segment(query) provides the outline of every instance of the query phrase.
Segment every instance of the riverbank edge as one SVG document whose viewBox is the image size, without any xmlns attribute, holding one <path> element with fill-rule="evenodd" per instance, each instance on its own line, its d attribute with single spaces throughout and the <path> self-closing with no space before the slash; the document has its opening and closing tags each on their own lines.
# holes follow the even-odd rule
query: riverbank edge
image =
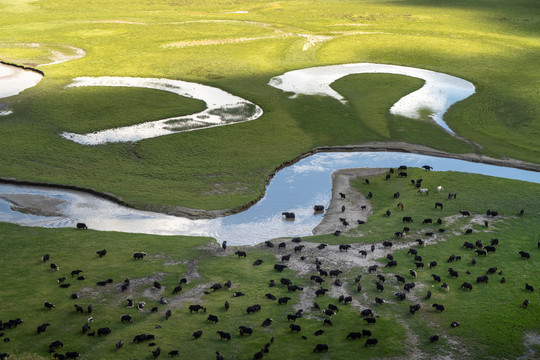
<svg viewBox="0 0 540 360">
<path fill-rule="evenodd" d="M 530 163 L 514 159 L 497 159 L 474 153 L 462 154 L 451 153 L 421 145 L 398 142 L 370 142 L 362 144 L 341 146 L 327 146 L 317 147 L 279 165 L 268 175 L 265 181 L 265 188 L 279 170 L 292 165 L 303 159 L 315 154 L 323 152 L 402 152 L 456 159 L 498 166 L 510 167 L 524 170 L 540 172 L 540 164 Z M 190 208 L 182 206 L 175 206 L 143 203 L 135 205 L 126 202 L 121 198 L 111 193 L 101 192 L 94 189 L 73 185 L 29 181 L 12 178 L 0 177 L 0 183 L 31 186 L 38 186 L 84 192 L 116 203 L 123 206 L 140 210 L 156 212 L 193 219 L 211 219 L 239 213 L 248 209 L 264 197 L 265 191 L 255 199 L 239 207 L 219 210 L 207 210 Z"/>
<path fill-rule="evenodd" d="M 9 62 L 1 60 L 0 59 L 0 64 L 16 67 L 24 70 L 36 72 L 44 77 L 45 75 L 46 74 L 42 71 L 38 69 L 31 67 L 14 63 Z"/>
</svg>

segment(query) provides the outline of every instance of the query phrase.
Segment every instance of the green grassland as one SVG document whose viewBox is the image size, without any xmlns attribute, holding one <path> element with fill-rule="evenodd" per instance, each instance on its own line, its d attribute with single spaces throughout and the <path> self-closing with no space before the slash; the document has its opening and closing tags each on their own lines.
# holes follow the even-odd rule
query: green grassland
<svg viewBox="0 0 540 360">
<path fill-rule="evenodd" d="M 276 167 L 316 147 L 350 145 L 374 141 L 419 144 L 457 154 L 474 152 L 497 158 L 512 158 L 539 164 L 540 105 L 538 101 L 540 4 L 535 0 L 299 1 L 164 1 L 0 0 L 0 60 L 37 67 L 46 73 L 39 85 L 0 102 L 0 108 L 9 107 L 14 113 L 0 118 L 0 176 L 42 182 L 77 185 L 116 195 L 135 207 L 156 209 L 180 205 L 207 210 L 237 208 L 262 195 L 266 178 Z M 3 333 L 12 341 L 0 343 L 0 351 L 22 359 L 48 359 L 47 345 L 60 338 L 68 351 L 80 351 L 84 359 L 151 359 L 151 347 L 130 341 L 138 333 L 152 333 L 164 353 L 177 348 L 183 358 L 212 359 L 217 350 L 228 358 L 249 359 L 273 337 L 275 341 L 265 359 L 302 358 L 376 358 L 402 356 L 408 347 L 428 358 L 439 354 L 462 358 L 514 358 L 525 353 L 524 334 L 539 335 L 540 314 L 538 294 L 524 291 L 525 281 L 538 288 L 538 228 L 540 192 L 537 184 L 450 172 L 441 173 L 410 169 L 408 179 L 371 178 L 369 190 L 360 178 L 355 185 L 360 192 L 373 191 L 373 212 L 367 223 L 339 237 L 328 235 L 308 237 L 303 240 L 332 244 L 402 242 L 425 237 L 427 230 L 436 232 L 437 243 L 424 248 L 414 245 L 425 261 L 438 261 L 437 268 L 419 270 L 415 288 L 406 301 L 398 302 L 393 294 L 402 288 L 391 274 L 407 275 L 414 262 L 405 248 L 394 253 L 399 266 L 385 269 L 382 257 L 379 272 L 387 277 L 383 293 L 375 290 L 375 275 L 358 266 L 349 266 L 341 276 L 345 287 L 362 306 L 342 305 L 328 295 L 315 299 L 321 307 L 336 303 L 341 311 L 333 317 L 334 327 L 322 327 L 323 316 L 308 303 L 299 334 L 291 334 L 286 317 L 306 298 L 300 293 L 290 293 L 282 286 L 268 288 L 268 280 L 286 277 L 311 292 L 314 286 L 307 276 L 286 268 L 282 275 L 273 271 L 276 250 L 260 245 L 246 248 L 248 259 L 237 259 L 233 248 L 223 252 L 212 238 L 171 237 L 62 229 L 43 229 L 0 224 L 0 266 L 2 270 L 0 320 L 22 317 L 24 323 Z M 128 143 L 86 147 L 60 138 L 59 132 L 87 132 L 199 112 L 205 104 L 162 91 L 130 88 L 65 88 L 78 76 L 125 76 L 179 79 L 217 87 L 261 106 L 265 115 L 254 121 Z M 423 85 L 419 79 L 383 74 L 350 75 L 331 85 L 348 99 L 348 105 L 320 96 L 293 97 L 267 85 L 270 77 L 306 67 L 361 62 L 403 65 L 437 71 L 464 78 L 476 86 L 476 94 L 450 108 L 444 120 L 464 141 L 451 136 L 425 118 L 415 120 L 389 115 L 389 107 L 401 97 Z M 89 315 L 76 313 L 73 304 L 94 305 L 92 330 L 110 326 L 112 335 L 87 337 L 80 330 Z M 496 252 L 480 258 L 462 247 L 464 241 L 488 243 L 494 237 L 500 241 Z M 346 341 L 347 333 L 370 328 L 380 343 L 372 348 L 364 347 L 364 341 Z M 489 227 L 457 214 L 460 209 L 483 215 L 488 208 L 498 210 L 501 216 L 489 220 Z M 417 197 L 409 178 L 423 178 L 427 189 L 443 184 L 445 191 Z M 87 55 L 79 59 L 45 66 L 57 52 L 72 56 L 76 51 L 65 46 L 81 47 Z M 398 241 L 391 234 L 403 228 L 402 215 L 415 218 L 407 239 Z M 375 325 L 365 325 L 358 312 L 368 306 L 379 316 Z M 496 265 L 503 275 L 490 275 L 489 284 L 476 284 L 475 278 Z M 231 280 L 234 288 L 203 294 L 212 283 Z M 127 297 L 148 303 L 144 312 L 125 308 Z M 267 292 L 292 298 L 288 305 L 280 305 L 263 297 Z M 436 226 L 421 225 L 421 219 L 443 217 L 444 236 Z M 55 273 L 39 257 L 48 252 L 61 269 Z M 206 314 L 190 314 L 187 305 L 201 302 L 208 310 Z M 243 339 L 237 334 L 239 325 L 254 327 L 254 335 Z M 448 293 L 432 280 L 431 273 L 439 274 L 450 286 Z M 170 294 L 182 276 L 191 280 L 178 295 Z M 329 37 L 307 48 L 305 35 Z M 260 302 L 263 311 L 247 316 L 245 307 Z M 316 343 L 329 343 L 329 353 L 313 354 Z M 70 270 L 83 269 L 86 280 L 71 279 Z M 231 342 L 218 340 L 217 329 L 232 333 Z M 133 284 L 124 294 L 117 287 L 128 276 Z M 122 325 L 119 318 L 121 314 L 132 313 L 135 322 Z M 59 289 L 56 279 L 64 275 L 73 286 Z M 48 321 L 51 325 L 45 334 L 36 335 L 36 326 Z M 149 253 L 140 263 L 131 259 L 135 250 Z M 420 312 L 410 316 L 408 306 L 418 302 L 422 305 Z M 447 277 L 446 269 L 451 266 L 459 272 L 459 279 Z M 406 206 L 402 214 L 396 207 L 395 191 Z M 354 278 L 361 273 L 363 292 L 357 293 Z M 219 325 L 206 322 L 208 313 L 220 316 Z M 446 305 L 442 314 L 428 307 L 435 302 Z M 450 253 L 463 257 L 460 262 L 445 263 Z M 321 251 L 322 267 L 341 266 L 330 262 Z M 275 321 L 268 329 L 259 325 L 267 316 Z M 203 338 L 194 341 L 189 334 L 203 329 Z M 521 260 L 517 251 L 531 252 L 531 260 Z M 464 280 L 474 285 L 471 292 L 459 288 Z M 110 278 L 114 283 L 100 288 L 95 282 Z M 372 302 L 377 295 L 388 302 L 379 307 Z M 115 342 L 123 338 L 125 346 L 116 354 Z M 105 247 L 109 253 L 101 260 L 95 252 Z M 57 305 L 50 311 L 42 307 L 45 300 Z M 233 299 L 231 291 L 242 291 L 248 295 Z M 428 340 L 435 332 L 442 337 L 436 344 Z M 444 202 L 444 210 L 433 209 L 434 201 Z M 151 286 L 156 279 L 164 286 L 160 292 Z M 447 192 L 458 192 L 456 200 L 446 200 Z M 315 329 L 327 330 L 321 337 L 313 336 Z M 461 327 L 449 328 L 450 321 L 460 321 Z M 526 310 L 521 307 L 524 298 L 532 302 Z M 169 307 L 173 314 L 168 321 L 163 316 Z M 253 267 L 254 259 L 265 260 L 261 266 Z M 474 229 L 471 236 L 462 235 L 467 227 Z M 433 299 L 422 300 L 429 288 Z M 162 295 L 170 305 L 157 304 Z M 80 299 L 71 300 L 72 292 L 80 293 Z M 223 304 L 227 301 L 232 305 L 226 313 Z M 323 285 L 332 289 L 329 278 Z M 148 310 L 158 305 L 157 314 Z"/>
<path fill-rule="evenodd" d="M 19 2 L 0 0 L 0 60 L 35 66 L 50 62 L 51 52 L 74 53 L 64 46 L 81 47 L 87 54 L 79 59 L 41 67 L 46 75 L 38 86 L 0 102 L 15 111 L 0 121 L 4 141 L 0 142 L 2 176 L 26 180 L 76 185 L 114 194 L 140 208 L 180 205 L 208 210 L 234 208 L 250 202 L 264 192 L 264 180 L 278 165 L 318 146 L 358 144 L 370 141 L 405 141 L 455 153 L 477 152 L 502 159 L 507 157 L 538 163 L 540 130 L 538 92 L 539 6 L 536 1 L 479 0 L 475 1 L 203 1 L 65 1 L 47 0 Z M 60 131 L 93 131 L 200 111 L 202 103 L 157 90 L 108 88 L 78 89 L 64 87 L 77 76 L 124 76 L 172 78 L 215 86 L 258 104 L 265 114 L 255 121 L 129 143 L 87 147 L 59 138 Z M 417 121 L 389 115 L 388 106 L 422 84 L 418 79 L 380 74 L 352 75 L 333 84 L 350 101 L 346 106 L 331 98 L 304 96 L 295 99 L 267 85 L 270 78 L 293 69 L 356 62 L 369 62 L 410 66 L 443 72 L 469 80 L 476 86 L 476 94 L 452 107 L 444 118 L 451 128 L 469 143 L 451 136 L 426 118 Z M 304 50 L 306 38 L 298 34 L 331 37 Z M 32 43 L 44 44 L 40 48 L 23 46 Z"/>
<path fill-rule="evenodd" d="M 48 344 L 59 338 L 65 345 L 59 352 L 78 351 L 87 359 L 151 359 L 148 343 L 134 344 L 131 338 L 140 333 L 152 333 L 164 356 L 170 350 L 179 350 L 181 358 L 212 358 L 217 350 L 227 358 L 249 359 L 274 336 L 274 342 L 264 359 L 303 358 L 382 358 L 404 355 L 404 349 L 416 351 L 411 356 L 451 355 L 458 359 L 514 358 L 525 353 L 524 334 L 539 334 L 540 317 L 538 293 L 525 291 L 525 281 L 538 288 L 538 227 L 540 192 L 535 184 L 450 172 L 426 172 L 420 169 L 408 169 L 410 176 L 424 179 L 425 185 L 444 184 L 445 192 L 418 196 L 408 179 L 372 177 L 368 186 L 360 178 L 356 186 L 360 192 L 373 191 L 373 213 L 359 230 L 352 230 L 345 236 L 312 236 L 302 240 L 332 244 L 355 243 L 379 243 L 390 239 L 397 245 L 417 238 L 435 240 L 423 234 L 428 231 L 436 231 L 435 242 L 425 247 L 413 245 L 426 263 L 437 260 L 437 267 L 417 270 L 416 280 L 407 273 L 414 263 L 406 248 L 394 252 L 397 268 L 384 267 L 388 260 L 380 257 L 378 274 L 386 276 L 385 290 L 380 292 L 375 289 L 376 277 L 361 265 L 332 262 L 331 253 L 339 255 L 337 248 L 332 246 L 317 253 L 294 254 L 292 258 L 311 265 L 310 272 L 303 275 L 288 268 L 282 274 L 272 270 L 280 255 L 293 252 L 290 239 L 275 239 L 274 244 L 285 240 L 288 249 L 267 248 L 264 244 L 222 250 L 213 239 L 178 236 L 156 236 L 87 230 L 30 228 L 0 223 L 0 246 L 3 274 L 0 315 L 3 321 L 20 317 L 24 322 L 16 328 L 3 331 L 11 341 L 0 346 L 0 352 L 12 353 L 12 358 L 47 358 Z M 328 295 L 314 298 L 313 292 L 317 287 L 308 278 L 315 272 L 314 257 L 321 259 L 323 269 L 341 268 L 343 286 L 353 297 L 356 304 L 344 305 Z M 462 247 L 463 241 L 488 243 L 493 238 L 500 239 L 495 252 L 481 258 Z M 346 340 L 347 333 L 369 328 L 380 343 L 374 347 L 364 347 L 365 340 Z M 490 219 L 488 229 L 482 223 L 460 215 L 457 209 L 467 209 L 482 220 L 487 208 L 499 210 L 499 217 Z M 321 313 L 313 307 L 313 299 L 322 309 L 333 303 L 341 310 L 331 318 L 334 326 L 323 326 Z M 108 326 L 113 332 L 106 336 L 83 336 L 81 329 L 88 316 L 93 316 L 92 330 Z M 400 274 L 416 285 L 403 302 L 392 295 L 403 288 L 392 274 Z M 286 315 L 294 313 L 301 306 L 305 315 L 295 322 L 302 327 L 301 333 L 291 333 Z M 408 239 L 394 239 L 392 233 L 403 228 L 402 216 L 413 216 Z M 378 322 L 374 325 L 365 325 L 359 313 L 364 308 L 373 308 Z M 281 277 L 289 278 L 305 291 L 291 293 L 278 282 Z M 475 279 L 494 266 L 503 273 L 490 275 L 488 284 L 476 284 Z M 143 312 L 126 308 L 126 297 L 147 303 Z M 264 297 L 266 293 L 293 298 L 286 306 Z M 45 252 L 61 268 L 57 273 L 39 259 Z M 211 284 L 228 281 L 232 282 L 231 290 L 208 291 Z M 92 315 L 75 313 L 74 304 L 94 306 Z M 451 287 L 447 293 L 431 278 L 432 273 L 438 274 Z M 312 354 L 316 343 L 329 343 L 329 353 Z M 403 213 L 395 209 L 394 191 L 401 191 L 400 201 L 405 205 Z M 208 308 L 206 313 L 189 313 L 189 304 L 200 304 Z M 254 335 L 240 338 L 239 325 L 253 327 Z M 421 225 L 425 217 L 445 219 L 442 225 Z M 176 296 L 172 290 L 184 276 L 190 280 Z M 248 315 L 245 309 L 252 304 L 261 304 L 262 311 Z M 64 275 L 72 287 L 60 289 L 56 279 Z M 69 275 L 75 269 L 82 269 L 86 280 L 77 280 Z M 51 325 L 44 334 L 36 335 L 36 326 L 47 322 Z M 231 341 L 220 341 L 217 329 L 231 333 Z M 132 260 L 134 250 L 149 253 L 142 261 Z M 119 286 L 127 276 L 131 282 L 129 289 L 121 293 Z M 415 315 L 409 315 L 409 305 L 421 303 L 421 309 Z M 134 323 L 120 323 L 121 314 L 132 314 Z M 429 306 L 434 303 L 444 304 L 446 310 L 440 314 Z M 210 324 L 205 320 L 209 314 L 218 315 L 219 324 Z M 447 276 L 449 266 L 460 272 L 458 279 Z M 362 291 L 357 293 L 354 278 L 361 274 Z M 248 251 L 246 260 L 233 255 L 236 250 Z M 113 284 L 98 287 L 95 282 L 112 278 Z M 461 261 L 446 263 L 450 254 L 461 256 Z M 472 292 L 459 287 L 465 280 L 473 285 Z M 531 253 L 531 260 L 521 259 L 518 250 Z M 126 345 L 116 354 L 115 343 L 122 339 Z M 267 317 L 275 322 L 265 329 L 260 324 Z M 52 302 L 57 307 L 49 311 L 43 307 L 44 301 Z M 457 191 L 457 199 L 447 200 L 447 191 Z M 191 333 L 203 330 L 200 340 L 192 340 Z M 444 210 L 432 208 L 435 201 L 444 202 Z M 431 343 L 428 338 L 435 333 L 441 337 L 437 343 Z M 329 276 L 322 287 L 336 288 Z M 100 259 L 95 252 L 107 248 L 107 255 Z M 387 303 L 374 305 L 374 297 L 381 297 Z M 170 320 L 163 319 L 166 309 L 173 311 Z M 315 338 L 313 332 L 324 328 L 325 334 Z M 169 303 L 164 306 L 157 302 L 162 295 Z M 450 328 L 451 321 L 460 321 L 461 327 Z M 153 288 L 153 281 L 161 282 L 162 290 Z M 268 288 L 270 278 L 278 283 L 277 287 Z M 242 291 L 246 296 L 232 297 L 234 291 Z M 521 308 L 524 299 L 531 301 L 527 309 Z M 465 228 L 473 228 L 473 235 L 464 235 Z M 432 291 L 431 300 L 423 299 L 428 290 Z M 257 258 L 265 261 L 259 266 L 252 265 Z M 80 299 L 70 299 L 71 293 L 79 293 Z M 390 218 L 384 214 L 387 208 L 393 209 Z M 230 302 L 230 310 L 223 309 L 225 301 Z M 446 230 L 443 235 L 438 233 L 439 226 Z M 158 312 L 149 312 L 156 305 Z M 367 258 L 377 257 L 377 252 Z"/>
</svg>

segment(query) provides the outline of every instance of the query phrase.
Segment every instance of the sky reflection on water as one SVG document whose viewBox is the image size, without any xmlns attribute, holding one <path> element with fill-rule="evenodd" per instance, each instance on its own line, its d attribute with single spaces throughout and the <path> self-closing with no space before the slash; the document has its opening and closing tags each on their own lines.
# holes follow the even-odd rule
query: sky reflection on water
<svg viewBox="0 0 540 360">
<path fill-rule="evenodd" d="M 410 167 L 420 167 L 426 164 L 431 165 L 435 171 L 457 171 L 487 175 L 531 182 L 540 183 L 540 173 L 536 172 L 424 155 L 394 152 L 333 152 L 315 154 L 279 171 L 268 186 L 265 197 L 249 209 L 238 214 L 216 219 L 194 220 L 126 208 L 109 201 L 88 194 L 64 190 L 12 185 L 0 185 L 0 193 L 9 194 L 37 194 L 62 199 L 68 203 L 61 208 L 66 216 L 60 217 L 47 217 L 30 215 L 11 211 L 7 202 L 0 200 L 0 221 L 17 223 L 23 225 L 49 227 L 73 227 L 79 221 L 85 222 L 91 229 L 99 230 L 166 235 L 212 236 L 220 242 L 226 240 L 231 245 L 245 245 L 254 244 L 278 237 L 307 236 L 312 234 L 312 229 L 322 220 L 322 214 L 313 215 L 313 204 L 329 205 L 331 193 L 331 173 L 336 170 L 346 168 L 376 167 L 393 168 L 403 165 Z M 295 221 L 287 221 L 282 218 L 282 211 L 293 211 L 296 215 Z"/>
</svg>

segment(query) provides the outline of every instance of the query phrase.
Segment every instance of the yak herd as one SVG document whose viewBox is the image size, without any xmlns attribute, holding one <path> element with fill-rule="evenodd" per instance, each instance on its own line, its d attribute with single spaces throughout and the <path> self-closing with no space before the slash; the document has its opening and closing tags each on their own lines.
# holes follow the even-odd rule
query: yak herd
<svg viewBox="0 0 540 360">
<path fill-rule="evenodd" d="M 204 313 L 205 322 L 215 327 L 214 333 L 224 342 L 231 343 L 260 332 L 265 328 L 282 326 L 286 322 L 291 334 L 302 334 L 301 339 L 308 340 L 302 318 L 308 316 L 311 320 L 320 321 L 321 328 L 308 336 L 323 340 L 328 328 L 341 319 L 337 316 L 342 306 L 353 306 L 358 309 L 358 326 L 364 326 L 364 329 L 353 328 L 342 334 L 344 340 L 351 341 L 363 339 L 364 347 L 380 346 L 381 336 L 376 337 L 378 330 L 377 323 L 382 317 L 375 309 L 393 302 L 410 301 L 409 317 L 421 311 L 443 312 L 447 309 L 443 304 L 431 302 L 432 290 L 418 293 L 416 280 L 419 272 L 431 271 L 432 282 L 443 292 L 450 291 L 449 280 L 461 278 L 465 279 L 456 291 L 475 291 L 475 287 L 490 286 L 494 278 L 501 283 L 507 282 L 497 264 L 486 269 L 485 274 L 476 277 L 476 282 L 471 281 L 469 269 L 465 274 L 447 266 L 447 270 L 441 270 L 442 264 L 423 258 L 421 252 L 427 241 L 419 238 L 412 244 L 405 255 L 411 258 L 403 268 L 412 267 L 407 273 L 398 274 L 397 261 L 389 251 L 396 244 L 389 240 L 366 247 L 365 244 L 341 244 L 336 246 L 321 244 L 312 247 L 302 244 L 302 238 L 279 241 L 276 247 L 272 241 L 266 241 L 263 247 L 275 252 L 276 263 L 272 265 L 276 279 L 268 279 L 268 292 L 261 298 L 255 298 L 241 291 L 232 291 L 234 287 L 230 280 L 209 285 L 203 294 L 210 294 L 220 291 L 231 291 L 231 299 L 224 303 L 223 310 L 236 306 L 234 298 L 251 297 L 255 303 L 245 308 L 245 314 L 265 313 L 265 308 L 286 306 L 296 292 L 309 292 L 308 298 L 314 301 L 307 307 L 285 315 L 279 320 L 267 317 L 258 325 L 237 324 L 238 336 L 222 330 L 218 310 L 201 304 L 188 304 L 184 311 L 194 317 L 200 312 Z M 358 261 L 371 257 L 370 265 L 354 278 L 354 287 L 339 276 L 346 270 L 325 267 L 325 252 L 347 253 L 352 250 L 357 251 Z M 91 304 L 84 307 L 78 304 L 73 304 L 74 311 L 89 317 L 81 325 L 81 335 L 99 337 L 114 336 L 114 331 L 109 327 L 93 328 L 94 313 Z M 485 257 L 497 251 L 499 244 L 506 240 L 493 238 L 486 246 L 479 240 L 474 243 L 465 240 L 461 248 L 470 251 L 470 267 L 475 266 L 477 257 Z M 290 262 L 295 259 L 311 265 L 312 273 L 303 282 L 301 286 L 282 274 Z M 411 232 L 410 227 L 417 223 L 421 226 L 442 225 L 442 218 L 426 218 L 415 222 L 412 216 L 402 216 L 402 222 L 407 225 L 404 229 L 393 233 L 397 241 L 403 243 Z M 144 355 L 156 359 L 162 355 L 161 347 L 157 345 L 160 337 L 150 333 L 133 334 L 132 343 L 137 344 L 147 343 L 152 349 Z M 48 351 L 56 359 L 75 359 L 82 356 L 78 351 L 59 352 L 65 345 L 60 339 L 49 342 Z M 10 342 L 9 330 L 24 323 L 20 317 L 9 321 L 0 321 L 0 334 L 5 342 Z M 344 287 L 346 294 L 338 297 L 336 303 L 329 303 L 325 309 L 317 303 L 317 299 L 328 296 L 335 287 Z M 70 272 L 72 278 L 62 277 L 57 279 L 59 287 L 68 288 L 71 280 L 85 280 L 84 270 L 76 269 Z M 365 292 L 368 287 L 382 294 L 390 290 L 394 300 L 385 300 L 377 296 L 366 301 L 367 297 L 353 296 Z M 421 188 L 423 180 L 410 181 L 417 194 L 424 195 L 423 200 L 431 209 L 433 203 L 429 201 L 429 190 Z M 272 350 L 274 341 L 273 335 L 251 358 L 262 359 Z M 54 274 L 60 271 L 60 266 L 50 260 L 52 254 L 44 254 L 41 259 L 43 263 L 49 263 L 49 271 Z M 327 342 L 317 340 L 312 352 L 316 353 L 333 351 Z M 146 301 L 135 302 L 128 297 L 126 306 L 144 312 Z M 56 325 L 47 323 L 37 324 L 36 336 L 45 336 L 48 327 Z M 201 329 L 191 333 L 191 341 L 197 341 L 204 336 L 214 336 Z M 189 282 L 183 277 L 170 293 L 175 296 L 183 291 L 182 286 Z M 120 293 L 129 289 L 131 281 L 127 278 L 116 285 Z M 447 265 L 463 261 L 461 255 L 449 254 L 446 261 Z M 121 324 L 134 322 L 132 314 L 122 314 L 117 321 Z M 375 249 L 387 250 L 386 258 L 375 261 Z M 55 311 L 56 305 L 43 298 L 43 308 L 47 311 Z M 247 250 L 238 250 L 233 253 L 242 261 L 249 258 Z M 145 261 L 146 252 L 136 252 L 132 254 L 133 261 Z M 182 355 L 177 348 L 162 352 L 172 358 Z M 515 255 L 528 262 L 532 254 L 523 250 Z M 112 279 L 97 280 L 96 286 L 110 286 Z M 260 259 L 253 259 L 254 272 L 265 262 Z M 524 283 L 524 292 L 534 293 L 533 284 Z M 433 334 L 425 341 L 436 342 L 444 335 Z M 114 351 L 119 352 L 124 346 L 124 340 L 119 338 Z M 406 166 L 400 166 L 398 177 L 407 177 Z M 485 215 L 492 218 L 499 216 L 499 211 L 488 210 Z M 518 306 L 527 308 L 532 301 L 528 297 Z M 464 239 L 469 239 L 474 230 L 470 228 L 463 233 Z M 295 218 L 294 213 L 284 212 L 283 216 L 289 221 Z M 461 217 L 469 217 L 473 214 L 467 210 L 459 210 Z M 107 251 L 103 249 L 95 252 L 99 258 L 106 257 Z M 272 293 L 278 289 L 292 296 L 277 296 Z M 174 317 L 170 308 L 164 314 L 164 320 Z M 452 328 L 460 326 L 460 322 L 454 320 L 448 325 Z M 443 203 L 435 202 L 435 211 L 443 209 Z M 457 199 L 457 193 L 449 193 L 448 201 Z M 156 280 L 152 286 L 161 291 L 162 285 Z M 314 212 L 325 211 L 321 205 L 315 205 Z M 340 192 L 338 201 L 347 199 L 347 195 Z M 78 301 L 78 293 L 71 293 L 71 300 Z M 9 353 L 0 353 L 0 359 L 8 359 Z M 158 304 L 167 305 L 167 300 L 162 296 Z M 86 224 L 78 223 L 77 229 L 87 229 Z M 216 351 L 216 359 L 224 359 L 224 355 Z M 424 232 L 426 238 L 433 236 L 435 232 Z M 349 223 L 345 219 L 340 219 L 341 226 Z M 384 178 L 390 180 L 393 168 Z M 425 164 L 424 168 L 427 172 L 433 168 Z M 392 196 L 396 199 L 401 196 L 398 191 Z M 398 209 L 403 210 L 403 203 L 399 202 Z M 152 308 L 151 312 L 158 312 L 158 306 Z M 385 216 L 393 216 L 388 209 Z M 228 248 L 223 243 L 222 252 Z M 523 217 L 524 209 L 518 214 Z M 365 185 L 371 185 L 366 178 Z M 337 230 L 333 235 L 340 236 Z M 436 232 L 444 233 L 442 228 Z M 338 266 L 330 263 L 326 266 Z M 308 257 L 307 250 L 311 251 Z"/>
</svg>

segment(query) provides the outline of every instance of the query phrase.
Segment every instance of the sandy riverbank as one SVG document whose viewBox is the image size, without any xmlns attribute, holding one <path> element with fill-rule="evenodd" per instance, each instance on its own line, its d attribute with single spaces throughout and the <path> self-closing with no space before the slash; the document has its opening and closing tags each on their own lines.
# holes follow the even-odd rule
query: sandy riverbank
<svg viewBox="0 0 540 360">
<path fill-rule="evenodd" d="M 63 200 L 40 195 L 24 194 L 0 194 L 0 199 L 3 199 L 9 202 L 12 210 L 28 214 L 43 216 L 62 216 L 63 214 L 61 206 L 67 202 Z"/>
<path fill-rule="evenodd" d="M 367 177 L 379 174 L 385 173 L 388 169 L 376 168 L 360 168 L 358 169 L 344 169 L 337 171 L 332 174 L 332 195 L 330 203 L 324 214 L 323 219 L 313 230 L 313 235 L 327 234 L 335 232 L 337 230 L 344 232 L 348 230 L 359 226 L 358 220 L 367 221 L 368 216 L 372 213 L 372 207 L 370 201 L 361 193 L 351 187 L 350 181 L 359 177 Z M 349 222 L 349 226 L 345 227 L 339 219 L 344 217 Z M 340 193 L 346 194 L 346 198 L 342 200 Z M 345 211 L 342 211 L 342 206 L 345 206 Z M 364 210 L 361 209 L 365 206 Z"/>
</svg>

